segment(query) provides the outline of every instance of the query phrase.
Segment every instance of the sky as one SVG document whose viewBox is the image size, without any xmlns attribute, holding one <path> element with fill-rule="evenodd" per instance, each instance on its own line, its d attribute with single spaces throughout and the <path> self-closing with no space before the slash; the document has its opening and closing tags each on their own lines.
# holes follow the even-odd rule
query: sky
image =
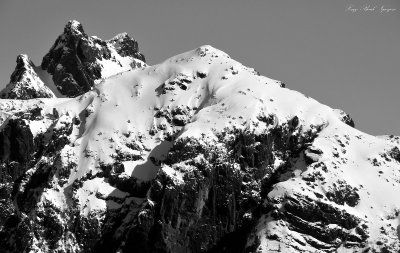
<svg viewBox="0 0 400 253">
<path fill-rule="evenodd" d="M 28 54 L 36 65 L 40 65 L 42 59 L 63 29 L 68 20 L 75 19 L 81 22 L 86 33 L 105 39 L 111 38 L 117 33 L 126 32 L 138 41 L 140 50 L 145 56 L 148 64 L 157 64 L 174 55 L 208 44 L 228 53 L 231 57 L 247 66 L 252 67 L 267 77 L 283 81 L 288 88 L 296 90 L 334 108 L 339 108 L 349 113 L 354 120 L 357 128 L 373 135 L 393 134 L 400 136 L 400 0 L 226 0 L 147 0 L 143 1 L 121 0 L 0 0 L 0 88 L 5 87 L 15 66 L 16 56 L 21 53 Z"/>
</svg>

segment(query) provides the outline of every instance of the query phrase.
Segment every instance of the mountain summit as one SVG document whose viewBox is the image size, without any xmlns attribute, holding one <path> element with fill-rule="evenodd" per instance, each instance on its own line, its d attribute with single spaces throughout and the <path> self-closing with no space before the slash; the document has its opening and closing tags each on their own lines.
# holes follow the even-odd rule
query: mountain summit
<svg viewBox="0 0 400 253">
<path fill-rule="evenodd" d="M 81 23 L 75 20 L 71 20 L 65 25 L 64 29 L 64 33 L 63 34 L 67 36 L 69 35 L 72 36 L 76 36 L 85 34 L 86 35 L 83 29 L 83 27 Z"/>
<path fill-rule="evenodd" d="M 74 98 L 0 99 L 1 118 L 0 148 L 0 251 L 5 252 L 364 252 L 396 252 L 400 250 L 400 203 L 397 196 L 400 191 L 400 145 L 397 137 L 375 137 L 357 130 L 349 115 L 285 87 L 282 82 L 262 76 L 255 70 L 241 64 L 222 51 L 206 45 L 170 58 L 155 66 L 147 66 L 132 53 L 137 46 L 125 33 L 103 43 L 92 37 L 87 37 L 76 22 L 70 22 L 66 29 L 75 31 L 60 36 L 43 62 L 42 68 L 52 75 L 57 87 L 75 87 L 78 93 L 89 90 Z M 100 60 L 91 54 L 92 43 L 97 43 L 122 57 L 128 57 L 143 65 L 117 74 L 104 74 L 115 70 L 111 58 Z M 95 62 L 102 66 L 100 79 L 93 75 L 93 84 L 77 77 L 97 73 L 88 62 Z M 69 73 L 72 81 L 68 84 L 62 73 Z"/>
<path fill-rule="evenodd" d="M 85 32 L 82 25 L 78 21 L 72 20 L 66 24 L 63 32 L 57 39 L 49 51 L 44 57 L 40 67 L 35 67 L 29 58 L 24 64 L 28 67 L 24 67 L 19 63 L 21 58 L 28 59 L 28 55 L 18 56 L 17 63 L 16 72 L 21 72 L 21 68 L 29 69 L 29 79 L 18 81 L 18 85 L 13 78 L 7 88 L 0 92 L 2 98 L 24 99 L 39 98 L 43 98 L 55 96 L 60 97 L 75 97 L 89 91 L 95 84 L 103 79 L 118 73 L 129 70 L 146 66 L 144 57 L 139 51 L 137 42 L 125 33 L 117 36 L 107 42 L 95 36 L 88 36 Z M 49 93 L 49 88 L 54 94 Z M 29 90 L 29 94 L 23 90 Z"/>
</svg>

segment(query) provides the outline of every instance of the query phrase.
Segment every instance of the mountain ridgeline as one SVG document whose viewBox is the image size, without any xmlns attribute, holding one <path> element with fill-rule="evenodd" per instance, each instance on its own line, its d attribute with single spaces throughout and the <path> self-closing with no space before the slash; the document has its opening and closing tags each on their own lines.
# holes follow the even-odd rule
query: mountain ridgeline
<svg viewBox="0 0 400 253">
<path fill-rule="evenodd" d="M 25 55 L 19 55 L 9 83 L 0 93 L 0 244 L 0 252 L 137 252 L 142 253 L 183 252 L 400 252 L 400 138 L 395 136 L 372 136 L 356 129 L 353 119 L 341 110 L 331 108 L 286 87 L 282 82 L 262 76 L 255 70 L 241 64 L 222 51 L 206 45 L 170 58 L 157 65 L 147 66 L 136 41 L 124 32 L 109 40 L 87 35 L 79 21 L 69 21 L 38 67 Z"/>
</svg>

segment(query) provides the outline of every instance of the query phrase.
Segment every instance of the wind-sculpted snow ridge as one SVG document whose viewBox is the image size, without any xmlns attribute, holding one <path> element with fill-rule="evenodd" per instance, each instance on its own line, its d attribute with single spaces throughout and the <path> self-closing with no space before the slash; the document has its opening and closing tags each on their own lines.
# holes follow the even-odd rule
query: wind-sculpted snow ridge
<svg viewBox="0 0 400 253">
<path fill-rule="evenodd" d="M 103 40 L 95 36 L 88 36 L 83 29 L 82 25 L 78 21 L 72 20 L 66 24 L 63 32 L 57 39 L 49 51 L 44 57 L 40 67 L 36 67 L 26 54 L 18 56 L 16 69 L 11 77 L 11 81 L 4 90 L 0 94 L 2 98 L 19 99 L 45 98 L 60 97 L 75 97 L 88 91 L 97 83 L 106 78 L 119 73 L 146 66 L 144 56 L 139 51 L 137 42 L 125 33 L 119 34 L 110 40 Z"/>
<path fill-rule="evenodd" d="M 224 53 L 210 46 L 203 47 L 175 56 L 157 65 L 139 68 L 104 79 L 91 90 L 76 98 L 55 98 L 28 100 L 0 100 L 1 124 L 0 251 L 11 252 L 364 252 L 399 252 L 400 174 L 400 144 L 390 139 L 375 137 L 358 131 L 347 114 L 324 105 L 295 91 L 285 88 L 281 82 L 261 76 L 253 69 L 244 66 Z M 112 40 L 117 42 L 126 35 L 122 34 Z"/>
</svg>

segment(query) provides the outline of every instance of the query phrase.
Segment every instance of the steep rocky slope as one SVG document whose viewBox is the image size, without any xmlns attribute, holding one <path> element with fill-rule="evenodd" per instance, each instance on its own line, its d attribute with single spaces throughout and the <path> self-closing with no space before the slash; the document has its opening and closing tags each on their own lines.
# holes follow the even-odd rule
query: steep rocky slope
<svg viewBox="0 0 400 253">
<path fill-rule="evenodd" d="M 102 80 L 89 91 L 75 98 L 46 98 L 26 100 L 0 99 L 1 120 L 0 151 L 0 251 L 9 252 L 369 252 L 398 252 L 400 248 L 400 200 L 400 144 L 391 137 L 378 138 L 358 131 L 350 117 L 342 111 L 332 109 L 298 92 L 285 88 L 281 82 L 261 76 L 253 69 L 244 66 L 223 52 L 209 46 L 203 47 L 175 56 L 158 65 L 137 68 Z"/>
</svg>

